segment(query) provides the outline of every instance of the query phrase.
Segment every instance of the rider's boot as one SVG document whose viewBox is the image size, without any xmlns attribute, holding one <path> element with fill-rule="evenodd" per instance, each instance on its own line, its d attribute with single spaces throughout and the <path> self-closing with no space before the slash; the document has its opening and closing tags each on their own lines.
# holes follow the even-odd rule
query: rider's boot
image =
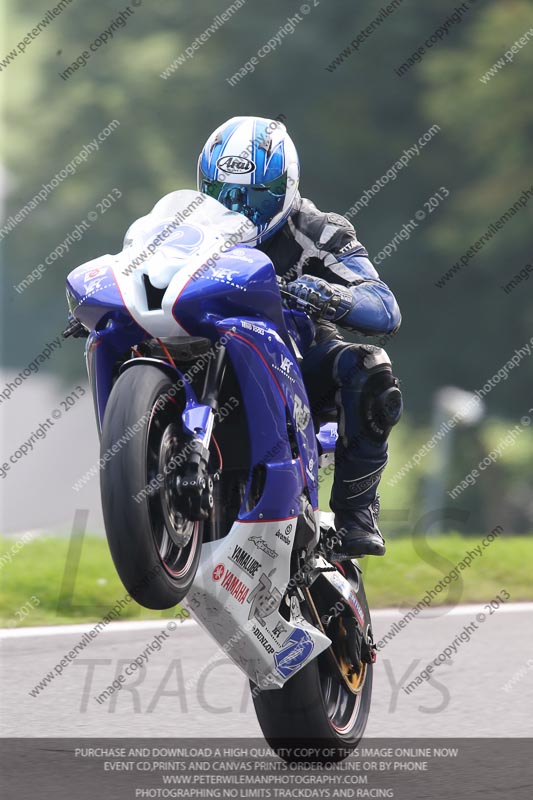
<svg viewBox="0 0 533 800">
<path fill-rule="evenodd" d="M 387 354 L 380 348 L 359 345 L 343 348 L 334 365 L 334 375 L 340 390 L 336 401 L 340 407 L 339 434 L 335 454 L 335 472 L 330 505 L 335 514 L 335 525 L 337 529 L 337 544 L 335 548 L 341 557 L 351 558 L 364 555 L 384 555 L 386 548 L 377 524 L 379 510 L 378 485 L 388 457 L 387 439 L 391 429 L 399 419 L 403 408 L 397 379 L 393 376 Z"/>
<path fill-rule="evenodd" d="M 375 501 L 368 506 L 348 512 L 340 512 L 335 515 L 335 526 L 338 540 L 334 550 L 340 558 L 352 558 L 367 555 L 384 555 L 386 551 L 385 542 L 377 524 L 379 509 L 379 496 L 376 496 Z"/>
</svg>

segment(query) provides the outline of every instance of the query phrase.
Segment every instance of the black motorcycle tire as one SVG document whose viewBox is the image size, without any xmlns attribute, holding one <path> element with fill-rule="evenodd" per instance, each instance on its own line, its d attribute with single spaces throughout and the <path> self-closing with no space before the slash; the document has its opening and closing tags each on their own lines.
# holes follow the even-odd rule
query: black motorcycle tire
<svg viewBox="0 0 533 800">
<path fill-rule="evenodd" d="M 186 546 L 178 547 L 163 504 L 169 488 L 164 486 L 148 494 L 145 490 L 158 472 L 158 449 L 167 430 L 171 430 L 175 447 L 183 447 L 186 441 L 181 427 L 180 412 L 183 399 L 175 391 L 172 400 L 166 399 L 173 384 L 169 376 L 158 367 L 143 365 L 126 369 L 113 386 L 105 411 L 101 439 L 101 456 L 107 460 L 100 477 L 102 506 L 107 538 L 115 567 L 124 586 L 131 597 L 142 606 L 152 609 L 171 609 L 185 597 L 195 577 L 202 548 L 203 521 L 184 520 L 180 530 L 183 543 L 190 532 L 190 538 Z M 139 429 L 129 437 L 127 433 Z"/>
<path fill-rule="evenodd" d="M 287 762 L 313 761 L 326 762 L 337 762 L 346 758 L 356 748 L 364 733 L 370 710 L 372 689 L 373 663 L 364 664 L 366 672 L 363 684 L 358 695 L 353 695 L 343 683 L 326 651 L 313 660 L 288 680 L 282 689 L 260 690 L 254 683 L 250 683 L 256 714 L 265 738 L 274 751 Z M 307 620 L 311 619 L 310 613 L 303 608 Z M 365 593 L 360 583 L 358 591 Z"/>
</svg>

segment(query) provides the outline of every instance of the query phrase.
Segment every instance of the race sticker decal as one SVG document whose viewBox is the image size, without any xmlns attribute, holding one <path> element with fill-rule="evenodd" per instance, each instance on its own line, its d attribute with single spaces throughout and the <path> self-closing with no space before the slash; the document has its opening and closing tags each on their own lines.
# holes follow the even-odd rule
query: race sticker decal
<svg viewBox="0 0 533 800">
<path fill-rule="evenodd" d="M 270 547 L 266 541 L 260 536 L 252 536 L 247 539 L 252 542 L 256 547 L 267 555 L 272 558 L 277 558 L 278 554 L 274 549 Z"/>
<path fill-rule="evenodd" d="M 273 636 L 277 638 L 287 632 L 287 627 L 280 621 L 278 621 L 276 625 L 272 631 Z"/>
<path fill-rule="evenodd" d="M 287 545 L 291 545 L 292 542 L 289 534 L 290 534 L 292 530 L 292 526 L 293 525 L 289 524 L 283 533 L 280 528 L 276 531 L 275 536 Z"/>
<path fill-rule="evenodd" d="M 265 626 L 265 618 L 274 612 L 279 606 L 282 596 L 280 592 L 277 588 L 272 589 L 272 585 L 271 576 L 275 573 L 275 568 L 267 575 L 264 572 L 261 576 L 259 582 L 248 597 L 247 601 L 251 606 L 248 619 L 254 618 L 259 622 L 261 626 Z"/>
<path fill-rule="evenodd" d="M 242 581 L 229 569 L 225 568 L 223 564 L 218 564 L 214 569 L 212 575 L 213 580 L 218 582 L 222 579 L 220 586 L 224 589 L 241 604 L 243 604 L 248 596 L 249 592 L 249 587 Z"/>
<path fill-rule="evenodd" d="M 281 354 L 280 357 L 280 364 L 278 365 L 272 362 L 271 364 L 272 368 L 282 375 L 286 379 L 293 383 L 296 383 L 296 380 L 291 373 L 294 366 L 294 362 L 287 357 Z"/>
<path fill-rule="evenodd" d="M 294 401 L 293 414 L 297 430 L 301 432 L 305 430 L 310 420 L 311 415 L 309 407 L 305 404 L 299 396 L 295 394 Z"/>
<path fill-rule="evenodd" d="M 253 634 L 259 641 L 265 651 L 270 655 L 271 655 L 275 652 L 275 648 L 270 644 L 265 636 L 262 632 L 258 627 L 254 626 L 253 629 Z"/>
<path fill-rule="evenodd" d="M 363 630 L 365 625 L 364 619 L 364 615 L 363 610 L 356 595 L 352 589 L 349 596 L 349 602 L 355 612 L 359 622 Z"/>
<path fill-rule="evenodd" d="M 255 577 L 255 574 L 260 567 L 260 563 L 242 548 L 238 545 L 235 545 L 233 553 L 230 557 L 231 560 L 251 577 Z"/>
<path fill-rule="evenodd" d="M 314 648 L 314 643 L 308 632 L 302 629 L 296 629 L 283 644 L 279 652 L 274 654 L 274 659 L 277 670 L 283 678 L 287 678 L 297 671 L 309 657 Z"/>
</svg>

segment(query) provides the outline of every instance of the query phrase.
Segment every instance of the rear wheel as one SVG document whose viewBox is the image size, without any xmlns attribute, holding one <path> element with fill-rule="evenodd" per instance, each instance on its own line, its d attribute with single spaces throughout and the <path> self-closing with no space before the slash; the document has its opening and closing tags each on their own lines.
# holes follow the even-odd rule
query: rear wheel
<svg viewBox="0 0 533 800">
<path fill-rule="evenodd" d="M 107 452 L 111 454 L 101 474 L 101 496 L 107 539 L 116 569 L 126 589 L 139 604 L 152 609 L 170 609 L 184 598 L 194 579 L 200 557 L 204 522 L 190 519 L 177 495 L 176 479 L 187 458 L 187 441 L 181 426 L 182 400 L 178 394 L 168 399 L 167 394 L 172 385 L 170 378 L 157 367 L 143 365 L 126 370 L 115 383 L 106 408 L 102 431 L 101 448 L 102 458 Z"/>
<path fill-rule="evenodd" d="M 358 674 L 353 668 L 355 653 L 362 654 L 354 639 L 355 630 L 339 615 L 329 624 L 327 631 L 334 645 L 292 676 L 282 689 L 263 691 L 251 684 L 255 709 L 263 734 L 272 748 L 286 761 L 340 761 L 348 756 L 363 736 L 370 709 L 372 688 L 373 664 L 361 660 Z M 310 609 L 305 609 L 305 617 L 311 620 Z M 361 584 L 359 594 L 363 591 Z"/>
</svg>

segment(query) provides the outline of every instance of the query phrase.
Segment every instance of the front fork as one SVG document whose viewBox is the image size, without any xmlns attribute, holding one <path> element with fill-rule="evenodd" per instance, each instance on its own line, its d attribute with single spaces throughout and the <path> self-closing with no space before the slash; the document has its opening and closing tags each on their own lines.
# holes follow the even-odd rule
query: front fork
<svg viewBox="0 0 533 800">
<path fill-rule="evenodd" d="M 214 415 L 218 407 L 218 396 L 225 372 L 226 364 L 226 356 L 225 347 L 221 346 L 217 351 L 215 358 L 208 363 L 203 389 L 198 401 L 189 398 L 182 416 L 185 431 L 192 437 L 187 446 L 187 460 L 181 474 L 176 478 L 176 488 L 179 510 L 192 520 L 205 520 L 210 516 L 214 503 L 213 497 L 214 483 L 209 471 L 210 446 L 214 424 Z M 215 473 L 215 478 L 219 479 L 219 473 Z"/>
</svg>

